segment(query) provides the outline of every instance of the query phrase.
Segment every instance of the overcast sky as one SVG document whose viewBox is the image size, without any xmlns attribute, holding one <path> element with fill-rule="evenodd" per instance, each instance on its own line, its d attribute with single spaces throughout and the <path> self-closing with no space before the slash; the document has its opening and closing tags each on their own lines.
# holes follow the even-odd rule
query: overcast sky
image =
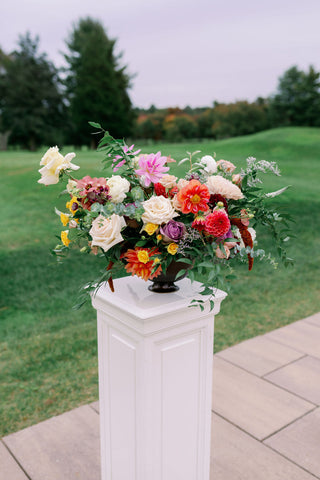
<svg viewBox="0 0 320 480">
<path fill-rule="evenodd" d="M 252 100 L 259 96 L 267 96 L 276 90 L 278 77 L 293 64 L 304 70 L 311 64 L 320 70 L 320 0 L 127 0 L 8 0 L 3 2 L 0 17 L 0 47 L 7 53 L 15 48 L 19 34 L 29 31 L 40 36 L 40 50 L 48 53 L 49 58 L 58 66 L 63 65 L 63 58 L 60 52 L 66 50 L 64 42 L 72 28 L 72 24 L 82 17 L 90 16 L 102 22 L 110 38 L 117 38 L 118 51 L 124 51 L 123 62 L 128 65 L 128 72 L 136 73 L 130 95 L 134 105 L 146 108 L 153 104 L 159 107 L 172 106 L 200 106 L 211 105 L 214 100 L 228 102 L 245 99 Z"/>
</svg>

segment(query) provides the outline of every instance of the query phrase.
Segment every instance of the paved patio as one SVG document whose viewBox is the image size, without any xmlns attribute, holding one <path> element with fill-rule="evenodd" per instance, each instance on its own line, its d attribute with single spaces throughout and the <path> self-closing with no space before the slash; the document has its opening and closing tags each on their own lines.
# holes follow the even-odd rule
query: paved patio
<svg viewBox="0 0 320 480">
<path fill-rule="evenodd" d="M 309 480 L 320 479 L 320 313 L 222 351 L 214 356 L 211 480 Z M 100 480 L 99 449 L 99 408 L 97 403 L 86 405 L 5 437 L 0 442 L 0 480 Z"/>
</svg>

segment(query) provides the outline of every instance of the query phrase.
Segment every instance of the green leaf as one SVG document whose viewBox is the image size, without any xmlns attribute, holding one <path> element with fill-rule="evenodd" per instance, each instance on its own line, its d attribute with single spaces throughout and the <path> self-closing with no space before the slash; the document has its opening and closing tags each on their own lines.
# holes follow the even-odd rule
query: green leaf
<svg viewBox="0 0 320 480">
<path fill-rule="evenodd" d="M 93 127 L 98 129 L 102 129 L 101 125 L 99 123 L 90 121 L 87 123 Z"/>
</svg>

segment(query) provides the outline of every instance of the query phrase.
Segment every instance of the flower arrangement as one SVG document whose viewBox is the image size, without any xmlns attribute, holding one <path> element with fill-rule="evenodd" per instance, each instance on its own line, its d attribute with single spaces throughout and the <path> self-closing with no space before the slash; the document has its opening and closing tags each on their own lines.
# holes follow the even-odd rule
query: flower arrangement
<svg viewBox="0 0 320 480">
<path fill-rule="evenodd" d="M 202 294 L 213 294 L 218 282 L 232 277 L 232 264 L 238 261 L 247 262 L 250 271 L 255 258 L 266 259 L 275 265 L 275 259 L 257 246 L 255 226 L 260 224 L 271 229 L 280 258 L 286 264 L 293 262 L 287 255 L 283 245 L 289 238 L 288 215 L 278 213 L 269 205 L 270 199 L 284 192 L 286 188 L 267 194 L 263 192 L 258 174 L 270 171 L 276 175 L 281 175 L 275 162 L 259 161 L 252 157 L 247 158 L 247 167 L 238 171 L 233 163 L 226 160 L 216 160 L 214 155 L 199 156 L 200 152 L 196 152 L 181 160 L 178 165 L 188 162 L 188 170 L 182 179 L 169 172 L 174 160 L 159 153 L 143 154 L 133 146 L 129 147 L 122 141 L 116 140 L 97 123 L 88 122 L 103 133 L 97 150 L 105 152 L 104 165 L 113 173 L 108 177 L 92 178 L 87 175 L 79 179 L 73 178 L 73 171 L 79 168 L 71 162 L 75 154 L 61 155 L 57 147 L 50 148 L 42 158 L 39 183 L 50 185 L 67 178 L 66 192 L 68 199 L 65 212 L 56 211 L 65 229 L 61 233 L 61 243 L 53 250 L 56 255 L 62 255 L 76 244 L 83 253 L 92 253 L 103 258 L 104 266 L 101 277 L 87 285 L 87 290 L 93 289 L 106 280 L 113 291 L 112 275 L 133 274 L 146 281 L 153 280 L 165 272 L 173 260 L 192 267 L 188 272 L 190 279 L 199 278 L 203 284 Z M 225 266 L 227 274 L 223 278 L 221 266 Z M 203 307 L 201 300 L 196 303 Z"/>
</svg>

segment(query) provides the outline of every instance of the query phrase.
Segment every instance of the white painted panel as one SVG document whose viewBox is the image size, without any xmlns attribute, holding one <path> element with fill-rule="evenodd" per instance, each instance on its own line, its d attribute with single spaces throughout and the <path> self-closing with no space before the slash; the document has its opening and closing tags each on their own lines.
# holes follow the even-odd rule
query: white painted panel
<svg viewBox="0 0 320 480">
<path fill-rule="evenodd" d="M 111 462 L 112 480 L 138 480 L 136 476 L 136 347 L 131 340 L 123 336 L 121 333 L 110 330 L 109 343 L 109 375 L 110 397 L 111 452 Z"/>
<path fill-rule="evenodd" d="M 162 405 L 161 412 L 161 458 L 162 469 L 161 480 L 197 480 L 197 474 L 199 413 L 200 352 L 200 331 L 190 335 L 174 340 L 167 344 L 161 346 L 161 401 Z"/>
</svg>

